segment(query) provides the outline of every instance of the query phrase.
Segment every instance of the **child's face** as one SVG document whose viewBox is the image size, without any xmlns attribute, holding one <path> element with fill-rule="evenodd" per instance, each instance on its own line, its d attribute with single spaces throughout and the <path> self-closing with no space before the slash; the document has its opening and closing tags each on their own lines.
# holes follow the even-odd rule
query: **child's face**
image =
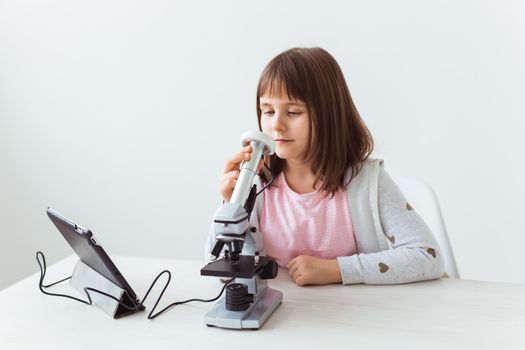
<svg viewBox="0 0 525 350">
<path fill-rule="evenodd" d="M 290 100 L 286 94 L 282 94 L 277 97 L 270 97 L 266 95 L 260 97 L 261 121 L 262 131 L 267 134 L 273 137 L 276 142 L 276 154 L 281 159 L 298 161 L 302 162 L 305 156 L 305 151 L 308 144 L 309 136 L 309 127 L 310 121 L 307 109 L 305 103 L 299 100 Z"/>
</svg>

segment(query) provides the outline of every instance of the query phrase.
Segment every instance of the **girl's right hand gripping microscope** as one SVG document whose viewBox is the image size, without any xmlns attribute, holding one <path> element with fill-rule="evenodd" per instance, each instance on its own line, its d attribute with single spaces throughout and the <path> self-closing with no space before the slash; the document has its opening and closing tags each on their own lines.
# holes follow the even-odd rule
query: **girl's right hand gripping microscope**
<svg viewBox="0 0 525 350">
<path fill-rule="evenodd" d="M 229 284 L 226 288 L 226 296 L 220 299 L 212 310 L 205 314 L 205 323 L 209 326 L 240 329 L 258 329 L 281 303 L 282 299 L 282 292 L 269 288 L 266 280 L 276 278 L 278 269 L 276 262 L 265 257 L 263 253 L 263 245 L 261 233 L 249 221 L 255 202 L 256 198 L 266 187 L 257 192 L 257 186 L 252 183 L 260 161 L 264 155 L 270 155 L 274 153 L 275 143 L 271 137 L 259 131 L 248 131 L 242 135 L 241 140 L 243 146 L 252 145 L 252 156 L 249 161 L 241 163 L 241 171 L 229 203 L 224 203 L 215 214 L 214 221 L 215 244 L 211 252 L 211 262 L 201 269 L 201 275 L 234 278 L 236 282 Z"/>
</svg>

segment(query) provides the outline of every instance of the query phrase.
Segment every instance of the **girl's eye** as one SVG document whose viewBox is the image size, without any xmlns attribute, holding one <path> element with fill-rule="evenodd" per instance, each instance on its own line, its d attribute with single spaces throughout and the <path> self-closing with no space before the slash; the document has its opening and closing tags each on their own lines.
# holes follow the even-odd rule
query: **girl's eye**
<svg viewBox="0 0 525 350">
<path fill-rule="evenodd" d="M 294 111 L 289 111 L 288 114 L 291 115 L 295 116 L 298 115 L 302 114 L 302 112 Z"/>
<path fill-rule="evenodd" d="M 263 114 L 266 115 L 273 115 L 274 113 L 274 111 L 263 111 Z"/>
</svg>

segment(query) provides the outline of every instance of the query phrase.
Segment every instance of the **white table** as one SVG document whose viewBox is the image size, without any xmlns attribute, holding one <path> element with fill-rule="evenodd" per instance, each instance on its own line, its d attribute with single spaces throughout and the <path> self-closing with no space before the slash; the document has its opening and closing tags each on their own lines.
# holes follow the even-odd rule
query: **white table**
<svg viewBox="0 0 525 350">
<path fill-rule="evenodd" d="M 361 285 L 345 286 L 339 285 L 299 287 L 291 282 L 285 270 L 281 270 L 278 278 L 269 282 L 272 288 L 283 291 L 283 303 L 260 330 L 231 330 L 208 327 L 203 323 L 203 314 L 213 306 L 209 303 L 193 303 L 177 306 L 154 320 L 146 320 L 147 311 L 116 320 L 109 317 L 96 306 L 88 306 L 71 300 L 42 295 L 37 287 L 38 273 L 0 292 L 0 349 L 226 349 L 365 349 L 369 348 L 412 349 L 525 349 L 525 285 L 446 279 L 402 285 L 377 286 Z M 200 277 L 199 271 L 203 263 L 199 261 L 173 260 L 127 257 L 115 257 L 114 261 L 138 295 L 142 297 L 155 276 L 163 269 L 170 269 L 173 275 L 172 281 L 158 310 L 169 303 L 194 297 L 211 298 L 217 295 L 222 285 L 215 277 Z M 45 283 L 49 283 L 71 274 L 77 259 L 71 256 L 49 267 Z M 67 282 L 62 286 L 52 287 L 50 291 L 76 293 Z M 162 288 L 159 284 L 145 304 L 150 308 Z"/>
</svg>

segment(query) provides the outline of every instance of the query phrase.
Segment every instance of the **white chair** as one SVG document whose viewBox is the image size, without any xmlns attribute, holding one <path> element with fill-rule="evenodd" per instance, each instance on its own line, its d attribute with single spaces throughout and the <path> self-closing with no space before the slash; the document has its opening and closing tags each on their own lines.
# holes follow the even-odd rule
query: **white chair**
<svg viewBox="0 0 525 350">
<path fill-rule="evenodd" d="M 414 209 L 422 218 L 432 231 L 438 243 L 445 261 L 445 272 L 451 278 L 460 278 L 456 262 L 446 229 L 439 203 L 436 195 L 431 186 L 423 180 L 411 177 L 391 175 L 393 180 L 397 184 L 401 191 L 405 196 L 407 200 Z"/>
</svg>

